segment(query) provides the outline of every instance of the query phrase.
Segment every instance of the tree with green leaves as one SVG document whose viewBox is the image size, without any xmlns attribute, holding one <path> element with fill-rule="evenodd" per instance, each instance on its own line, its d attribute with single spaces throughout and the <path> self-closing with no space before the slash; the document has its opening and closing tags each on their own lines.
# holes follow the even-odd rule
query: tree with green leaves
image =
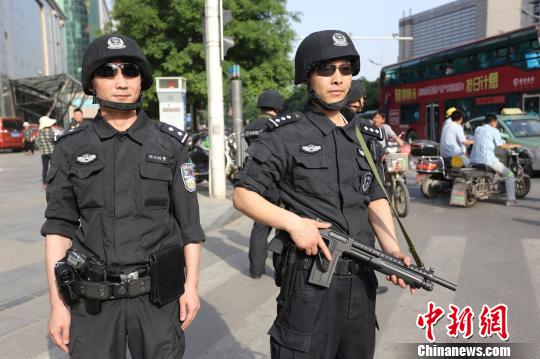
<svg viewBox="0 0 540 359">
<path fill-rule="evenodd" d="M 165 76 L 180 75 L 187 79 L 187 94 L 188 112 L 202 113 L 206 109 L 207 97 L 207 86 L 203 37 L 204 0 L 115 0 L 112 14 L 118 32 L 126 34 L 137 41 L 145 53 L 154 71 L 154 76 Z M 265 89 L 274 89 L 286 93 L 293 77 L 293 65 L 288 58 L 294 33 L 291 28 L 290 21 L 297 21 L 297 15 L 286 11 L 286 0 L 223 0 L 223 7 L 232 11 L 233 19 L 224 29 L 225 34 L 234 38 L 235 46 L 228 51 L 223 67 L 224 71 L 233 64 L 239 64 L 241 68 L 241 78 L 243 82 L 244 103 L 256 101 L 257 96 Z M 157 117 L 158 111 L 155 87 L 145 93 L 144 106 L 151 117 Z M 229 94 L 228 81 L 224 81 L 224 93 Z"/>
</svg>

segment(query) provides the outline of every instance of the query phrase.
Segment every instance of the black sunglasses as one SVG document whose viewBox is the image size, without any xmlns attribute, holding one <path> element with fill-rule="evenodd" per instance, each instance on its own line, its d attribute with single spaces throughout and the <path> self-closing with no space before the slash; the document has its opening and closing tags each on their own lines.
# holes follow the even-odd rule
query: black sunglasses
<svg viewBox="0 0 540 359">
<path fill-rule="evenodd" d="M 332 76 L 335 72 L 337 68 L 341 74 L 342 75 L 346 76 L 348 75 L 352 75 L 353 71 L 352 66 L 351 64 L 346 64 L 339 66 L 338 66 L 331 64 L 320 64 L 316 66 L 315 67 L 315 71 L 317 75 L 327 77 Z"/>
<path fill-rule="evenodd" d="M 115 77 L 117 73 L 117 69 L 120 68 L 122 72 L 125 77 L 136 77 L 140 75 L 140 71 L 139 67 L 135 64 L 131 63 L 124 63 L 120 64 L 108 63 L 97 68 L 94 74 L 101 77 L 107 77 L 105 78 Z"/>
</svg>

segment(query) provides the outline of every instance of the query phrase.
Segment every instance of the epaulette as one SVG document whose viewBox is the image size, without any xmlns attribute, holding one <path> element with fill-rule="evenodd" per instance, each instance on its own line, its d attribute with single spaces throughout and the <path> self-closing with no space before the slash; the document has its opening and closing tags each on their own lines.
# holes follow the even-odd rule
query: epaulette
<svg viewBox="0 0 540 359">
<path fill-rule="evenodd" d="M 275 129 L 284 125 L 289 124 L 295 122 L 299 120 L 301 115 L 297 112 L 293 113 L 268 119 L 266 123 L 266 126 L 271 130 L 275 130 Z"/>
<path fill-rule="evenodd" d="M 360 131 L 365 134 L 377 137 L 378 140 L 383 140 L 383 133 L 382 129 L 380 129 L 368 123 L 361 123 L 359 127 Z"/>
<path fill-rule="evenodd" d="M 157 128 L 163 132 L 173 137 L 183 144 L 185 144 L 186 141 L 188 137 L 188 133 L 184 131 L 169 124 L 162 122 L 160 122 L 156 124 Z"/>
<path fill-rule="evenodd" d="M 66 136 L 71 135 L 84 130 L 84 129 L 88 128 L 88 125 L 87 124 L 83 124 L 78 127 L 68 130 L 61 132 L 60 132 L 54 136 L 54 142 L 56 143 L 63 138 L 68 137 Z"/>
</svg>

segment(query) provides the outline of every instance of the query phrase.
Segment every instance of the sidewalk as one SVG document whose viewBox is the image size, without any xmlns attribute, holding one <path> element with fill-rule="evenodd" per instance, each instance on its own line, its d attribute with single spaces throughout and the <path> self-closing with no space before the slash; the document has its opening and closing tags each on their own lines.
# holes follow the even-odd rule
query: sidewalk
<svg viewBox="0 0 540 359">
<path fill-rule="evenodd" d="M 39 163 L 39 156 L 27 157 L 22 162 L 20 154 L 3 153 L 0 162 L 2 185 L 0 196 L 5 200 L 0 210 L 0 245 L 2 249 L 0 265 L 0 284 L 3 289 L 0 293 L 0 358 L 12 359 L 31 358 L 68 358 L 51 344 L 47 334 L 47 324 L 49 312 L 48 295 L 44 261 L 44 240 L 38 235 L 43 219 L 43 214 L 45 206 L 44 195 L 39 182 L 32 179 L 20 180 L 19 175 L 35 169 Z M 208 197 L 208 185 L 206 182 L 199 185 L 199 199 L 201 223 L 206 233 L 216 230 L 240 217 L 240 213 L 233 208 L 230 198 L 232 194 L 232 185 L 227 188 L 227 200 L 218 200 Z M 24 193 L 22 198 L 20 193 Z"/>
</svg>

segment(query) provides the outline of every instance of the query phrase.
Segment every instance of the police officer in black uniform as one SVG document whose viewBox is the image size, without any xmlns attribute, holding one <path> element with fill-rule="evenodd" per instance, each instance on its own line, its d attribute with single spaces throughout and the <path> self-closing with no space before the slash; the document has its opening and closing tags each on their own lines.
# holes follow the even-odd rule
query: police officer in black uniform
<svg viewBox="0 0 540 359">
<path fill-rule="evenodd" d="M 364 106 L 366 95 L 366 89 L 361 80 L 359 79 L 354 79 L 351 84 L 351 88 L 348 95 L 348 106 L 357 114 L 362 112 Z M 388 287 L 384 286 L 378 286 L 376 290 L 376 294 L 382 294 L 388 292 Z"/>
<path fill-rule="evenodd" d="M 257 106 L 261 111 L 261 115 L 255 120 L 245 127 L 244 134 L 248 146 L 255 142 L 262 130 L 266 128 L 266 124 L 269 119 L 276 116 L 283 110 L 284 104 L 283 98 L 278 91 L 272 90 L 267 90 L 262 92 L 258 99 Z M 264 224 L 255 221 L 251 232 L 249 249 L 250 271 L 251 277 L 255 279 L 260 278 L 265 272 L 265 261 L 267 257 L 267 239 L 272 228 Z M 279 191 L 274 187 L 264 193 L 263 197 L 271 203 L 276 204 L 279 200 Z"/>
<path fill-rule="evenodd" d="M 358 119 L 347 107 L 347 97 L 353 76 L 359 72 L 360 64 L 359 56 L 348 35 L 342 31 L 328 30 L 312 33 L 301 42 L 295 57 L 295 84 L 307 84 L 309 99 L 303 112 L 285 115 L 268 120 L 266 128 L 249 150 L 249 156 L 242 171 L 235 180 L 234 203 L 235 207 L 255 220 L 276 228 L 279 237 L 283 238 L 286 250 L 299 249 L 291 292 L 287 300 L 278 304 L 278 314 L 270 330 L 272 358 L 345 358 L 349 359 L 372 358 L 374 351 L 375 329 L 375 290 L 377 282 L 374 272 L 355 260 L 345 257 L 339 261 L 330 288 L 322 288 L 308 283 L 309 269 L 321 254 L 330 259 L 330 252 L 320 235 L 318 229 L 332 227 L 346 233 L 367 245 L 374 246 L 374 231 L 382 249 L 409 264 L 411 259 L 400 252 L 388 203 L 375 180 L 355 134 L 355 128 L 360 128 L 376 159 L 380 160 L 380 147 L 377 140 L 380 133 L 367 122 Z M 261 195 L 275 184 L 279 189 L 284 208 L 270 204 Z M 389 280 L 405 289 L 403 280 L 393 276 Z"/>
<path fill-rule="evenodd" d="M 150 120 L 141 108 L 141 92 L 151 87 L 153 80 L 149 63 L 136 42 L 125 35 L 107 35 L 96 39 L 90 44 L 83 57 L 82 82 L 85 93 L 92 95 L 101 108 L 93 121 L 59 135 L 48 176 L 46 220 L 40 232 L 46 237 L 46 260 L 51 306 L 49 333 L 55 344 L 74 358 L 125 358 L 126 344 L 133 358 L 180 358 L 184 351 L 184 331 L 193 320 L 200 306 L 197 288 L 199 267 L 200 244 L 205 238 L 200 222 L 194 175 L 185 146 L 187 133 L 172 126 Z M 65 257 L 68 263 L 86 273 L 93 268 L 93 274 L 103 262 L 104 276 L 93 283 L 91 278 L 80 278 L 78 271 L 74 290 L 81 297 L 79 303 L 66 308 L 66 297 L 60 297 L 55 279 L 55 264 Z M 159 287 L 156 298 L 184 283 L 184 275 L 175 272 L 183 258 L 185 265 L 185 290 L 179 298 L 174 292 L 169 302 L 157 305 L 150 301 L 149 282 L 167 280 L 170 285 Z M 151 258 L 161 265 L 164 252 L 175 260 L 167 263 L 170 270 L 161 268 L 153 274 Z M 77 253 L 68 259 L 65 251 Z M 95 299 L 101 295 L 103 300 Z"/>
<path fill-rule="evenodd" d="M 366 96 L 366 91 L 365 87 L 360 79 L 352 80 L 351 88 L 348 95 L 348 106 L 356 113 L 361 113 L 363 109 Z"/>
</svg>

